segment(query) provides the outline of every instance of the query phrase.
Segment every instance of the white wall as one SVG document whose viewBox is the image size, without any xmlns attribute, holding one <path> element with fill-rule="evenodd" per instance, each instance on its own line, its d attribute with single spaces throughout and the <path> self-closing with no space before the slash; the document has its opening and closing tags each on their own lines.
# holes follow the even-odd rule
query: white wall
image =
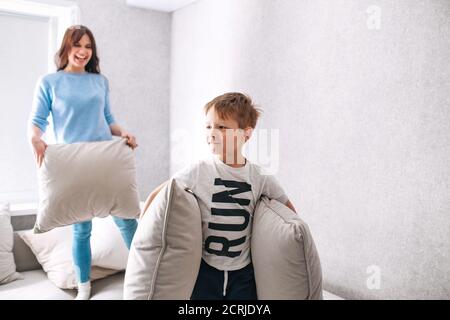
<svg viewBox="0 0 450 320">
<path fill-rule="evenodd" d="M 170 14 L 147 10 L 128 7 L 124 0 L 79 0 L 75 1 L 80 7 L 81 23 L 89 27 L 95 36 L 98 48 L 101 72 L 109 79 L 111 92 L 111 107 L 118 123 L 137 137 L 139 147 L 136 150 L 138 179 L 138 183 L 142 200 L 146 198 L 152 189 L 168 178 L 169 172 L 169 94 L 170 36 L 171 18 Z"/>
<path fill-rule="evenodd" d="M 442 0 L 389 1 L 347 0 L 332 1 L 322 0 L 202 0 L 174 13 L 172 22 L 171 99 L 170 123 L 173 142 L 172 146 L 171 172 L 182 166 L 183 149 L 188 158 L 195 158 L 192 151 L 201 143 L 202 107 L 210 98 L 227 91 L 235 90 L 249 93 L 266 112 L 258 127 L 280 129 L 280 168 L 277 175 L 294 204 L 311 227 L 322 260 L 326 289 L 349 298 L 450 298 L 450 197 L 450 108 L 450 66 L 448 62 L 450 25 L 450 2 Z M 375 4 L 381 13 L 380 28 L 374 29 L 366 9 Z M 380 275 L 380 285 L 378 289 L 366 285 L 374 271 Z"/>
</svg>

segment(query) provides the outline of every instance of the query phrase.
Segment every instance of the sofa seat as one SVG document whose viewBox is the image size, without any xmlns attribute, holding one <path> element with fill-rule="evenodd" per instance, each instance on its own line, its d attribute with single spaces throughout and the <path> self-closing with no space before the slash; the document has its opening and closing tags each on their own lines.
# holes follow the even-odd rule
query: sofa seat
<svg viewBox="0 0 450 320">
<path fill-rule="evenodd" d="M 76 290 L 64 290 L 57 287 L 49 281 L 44 271 L 41 269 L 31 271 L 21 272 L 23 279 L 19 280 L 0 286 L 0 300 L 73 300 L 76 295 Z M 92 282 L 92 293 L 91 300 L 122 300 L 123 290 L 124 271 L 114 275 L 101 279 Z M 324 300 L 342 300 L 342 298 L 324 290 L 323 294 Z"/>
<path fill-rule="evenodd" d="M 48 279 L 46 273 L 42 269 L 22 272 L 23 279 L 14 281 L 10 283 L 0 286 L 0 300 L 73 300 L 76 295 L 77 290 L 64 290 L 57 287 Z M 123 293 L 123 285 L 124 271 L 114 275 L 101 279 L 92 282 L 92 300 L 121 300 Z"/>
<path fill-rule="evenodd" d="M 23 279 L 14 281 L 0 286 L 0 300 L 72 300 L 76 297 L 77 290 L 64 290 L 57 287 L 50 281 L 28 246 L 25 243 L 18 235 L 17 231 L 24 230 L 28 230 L 33 228 L 36 218 L 34 213 L 29 215 L 13 216 L 11 220 L 14 231 L 14 246 L 13 251 L 16 265 Z M 113 275 L 92 282 L 91 300 L 119 300 L 123 299 L 123 292 L 124 274 L 126 273 L 122 271 Z M 323 296 L 325 300 L 342 300 L 342 298 L 326 291 L 323 291 Z"/>
</svg>

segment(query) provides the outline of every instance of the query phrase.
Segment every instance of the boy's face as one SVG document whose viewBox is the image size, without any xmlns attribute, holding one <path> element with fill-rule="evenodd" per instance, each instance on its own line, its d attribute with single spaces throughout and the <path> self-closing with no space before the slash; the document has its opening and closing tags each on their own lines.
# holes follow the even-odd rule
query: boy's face
<svg viewBox="0 0 450 320">
<path fill-rule="evenodd" d="M 242 156 L 241 151 L 242 147 L 251 135 L 251 128 L 241 129 L 237 121 L 232 116 L 227 119 L 220 118 L 213 106 L 206 115 L 205 127 L 206 131 L 206 139 L 212 153 L 220 157 L 226 164 L 245 164 L 245 160 Z"/>
</svg>

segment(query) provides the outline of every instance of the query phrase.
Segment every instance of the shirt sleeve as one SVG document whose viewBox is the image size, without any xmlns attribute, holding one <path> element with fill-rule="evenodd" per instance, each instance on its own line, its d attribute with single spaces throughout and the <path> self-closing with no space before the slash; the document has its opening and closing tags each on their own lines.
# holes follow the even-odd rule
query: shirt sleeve
<svg viewBox="0 0 450 320">
<path fill-rule="evenodd" d="M 194 191 L 197 184 L 198 175 L 199 173 L 199 169 L 198 164 L 192 164 L 187 166 L 175 173 L 175 174 L 171 177 L 179 182 L 180 182 L 188 188 Z"/>
<path fill-rule="evenodd" d="M 263 186 L 263 188 L 261 194 L 266 196 L 270 198 L 270 199 L 274 199 L 284 204 L 288 201 L 288 198 L 283 189 L 275 177 L 275 176 L 271 175 L 267 175 L 263 177 L 265 178 L 265 180 Z"/>
<path fill-rule="evenodd" d="M 42 76 L 38 81 L 34 91 L 31 114 L 30 115 L 30 123 L 36 126 L 44 133 L 49 123 L 47 119 L 51 111 L 52 100 L 48 84 Z"/>
<path fill-rule="evenodd" d="M 114 117 L 111 111 L 110 102 L 110 94 L 109 83 L 107 79 L 105 77 L 105 103 L 104 114 L 108 125 L 110 125 L 116 122 Z"/>
</svg>

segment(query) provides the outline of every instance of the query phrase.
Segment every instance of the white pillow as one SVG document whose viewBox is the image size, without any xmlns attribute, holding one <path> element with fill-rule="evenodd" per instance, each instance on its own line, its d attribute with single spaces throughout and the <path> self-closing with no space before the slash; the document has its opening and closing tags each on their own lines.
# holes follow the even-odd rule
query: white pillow
<svg viewBox="0 0 450 320">
<path fill-rule="evenodd" d="M 262 197 L 256 206 L 252 228 L 251 251 L 256 283 L 258 300 L 305 300 L 322 299 L 322 274 L 319 256 L 309 229 L 307 225 L 296 213 L 280 202 Z"/>
<path fill-rule="evenodd" d="M 20 274 L 16 272 L 16 266 L 14 261 L 14 257 L 12 252 L 13 246 L 13 229 L 10 220 L 10 216 L 3 206 L 0 210 L 0 285 L 22 278 Z"/>
<path fill-rule="evenodd" d="M 134 152 L 126 143 L 125 139 L 116 139 L 109 141 L 49 145 L 46 150 L 43 163 L 38 171 L 39 193 L 39 210 L 34 230 L 36 234 L 48 231 L 56 227 L 64 226 L 79 222 L 91 220 L 95 217 L 105 217 L 110 214 L 122 218 L 136 218 L 140 215 L 139 199 L 136 176 L 136 169 Z"/>
<path fill-rule="evenodd" d="M 124 299 L 139 300 L 162 299 L 181 299 L 186 300 L 190 299 L 197 277 L 200 265 L 202 252 L 202 240 L 201 217 L 200 211 L 196 197 L 177 182 L 172 179 L 157 195 L 147 210 L 140 222 L 132 243 L 124 283 Z"/>
<path fill-rule="evenodd" d="M 64 289 L 72 289 L 77 287 L 77 283 L 74 270 L 72 256 L 72 242 L 73 226 L 65 226 L 67 227 L 56 228 L 48 232 L 41 234 L 36 234 L 31 230 L 23 231 L 19 231 L 18 234 L 31 249 L 38 261 L 42 266 L 48 277 L 57 287 Z M 92 259 L 91 280 L 99 279 L 118 272 L 125 269 L 127 262 L 128 250 L 118 228 L 111 217 L 103 218 L 97 218 L 93 219 L 91 242 Z"/>
</svg>

